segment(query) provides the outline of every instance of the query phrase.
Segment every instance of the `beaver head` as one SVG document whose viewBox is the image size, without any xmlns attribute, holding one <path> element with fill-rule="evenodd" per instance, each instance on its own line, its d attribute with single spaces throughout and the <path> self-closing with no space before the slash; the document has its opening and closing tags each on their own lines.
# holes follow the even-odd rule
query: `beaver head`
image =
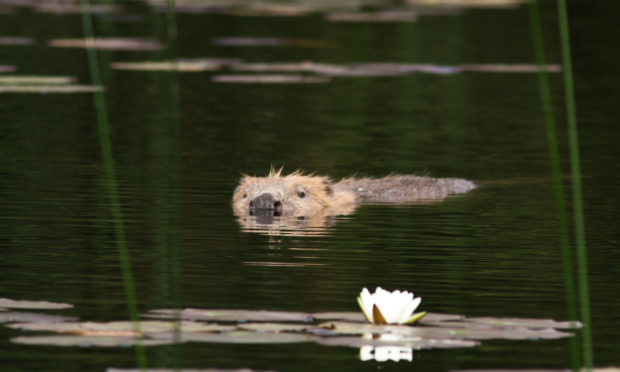
<svg viewBox="0 0 620 372">
<path fill-rule="evenodd" d="M 233 197 L 233 209 L 237 215 L 250 215 L 265 219 L 265 223 L 270 223 L 272 217 L 303 217 L 315 215 L 333 206 L 333 195 L 332 182 L 328 177 L 308 175 L 304 175 L 299 170 L 288 175 L 282 175 L 282 169 L 277 171 L 272 169 L 267 177 L 260 177 L 244 176 L 235 190 Z"/>
</svg>

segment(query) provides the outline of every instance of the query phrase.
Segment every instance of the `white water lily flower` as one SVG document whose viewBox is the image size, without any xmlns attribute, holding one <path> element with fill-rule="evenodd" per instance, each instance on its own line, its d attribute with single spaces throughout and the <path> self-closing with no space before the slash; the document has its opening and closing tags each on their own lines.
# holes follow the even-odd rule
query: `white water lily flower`
<svg viewBox="0 0 620 372">
<path fill-rule="evenodd" d="M 421 297 L 414 298 L 413 293 L 405 291 L 396 290 L 392 292 L 387 291 L 378 286 L 372 295 L 367 288 L 363 288 L 357 300 L 359 305 L 368 321 L 375 324 L 410 324 L 422 318 L 427 312 L 413 313 L 419 305 L 421 301 Z"/>
</svg>

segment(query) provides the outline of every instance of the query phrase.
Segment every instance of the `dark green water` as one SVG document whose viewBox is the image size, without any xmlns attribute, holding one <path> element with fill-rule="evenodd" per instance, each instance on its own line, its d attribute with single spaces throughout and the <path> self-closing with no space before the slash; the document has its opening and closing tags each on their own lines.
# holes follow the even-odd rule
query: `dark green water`
<svg viewBox="0 0 620 372">
<path fill-rule="evenodd" d="M 461 73 L 447 76 L 419 74 L 395 77 L 335 78 L 326 85 L 244 85 L 212 83 L 210 72 L 176 74 L 111 70 L 110 62 L 164 59 L 168 52 L 103 52 L 100 56 L 120 197 L 140 311 L 169 306 L 317 311 L 356 311 L 355 297 L 363 286 L 408 289 L 423 297 L 422 310 L 480 316 L 566 319 L 566 307 L 550 170 L 536 74 Z M 0 297 L 68 302 L 76 307 L 66 312 L 88 320 L 124 319 L 128 316 L 96 125 L 96 114 L 92 94 L 0 95 Z M 249 62 L 309 61 L 331 63 L 370 62 L 413 62 L 452 65 L 471 63 L 534 63 L 527 7 L 512 10 L 476 10 L 457 15 L 420 18 L 416 23 L 368 24 L 328 23 L 320 15 L 292 18 L 273 18 L 178 14 L 179 57 L 234 57 Z M 614 3 L 594 4 L 576 1 L 569 8 L 580 133 L 595 366 L 619 365 L 620 261 L 617 215 L 620 205 L 618 98 L 617 41 L 611 35 Z M 304 169 L 338 178 L 355 174 L 379 176 L 392 172 L 468 178 L 493 183 L 466 195 L 429 206 L 363 206 L 353 215 L 338 218 L 324 236 L 276 237 L 242 232 L 230 209 L 230 197 L 241 173 L 265 174 L 271 164 Z M 388 363 L 360 362 L 357 349 L 318 346 L 314 344 L 252 345 L 188 344 L 146 349 L 150 367 L 200 367 L 272 369 L 277 371 L 446 370 L 462 368 L 564 368 L 570 366 L 569 340 L 553 341 L 487 341 L 473 349 L 415 351 L 413 362 Z M 16 65 L 20 74 L 75 75 L 82 84 L 91 81 L 86 56 L 83 49 L 58 49 L 45 46 L 50 38 L 83 37 L 80 16 L 39 14 L 25 9 L 0 17 L 0 35 L 35 37 L 34 46 L 0 46 L 0 64 Z M 7 340 L 19 332 L 0 327 L 0 362 L 3 371 L 51 370 L 77 371 L 136 366 L 133 349 L 63 348 L 13 345 Z M 165 37 L 164 16 L 137 6 L 144 22 L 119 24 L 95 17 L 96 35 Z M 229 47 L 212 45 L 212 37 L 259 36 L 318 39 L 332 43 L 328 48 Z M 560 61 L 554 2 L 542 3 L 547 59 L 554 64 Z M 565 175 L 568 171 L 561 74 L 550 75 Z M 265 262 L 288 263 L 284 267 L 265 266 Z"/>
</svg>

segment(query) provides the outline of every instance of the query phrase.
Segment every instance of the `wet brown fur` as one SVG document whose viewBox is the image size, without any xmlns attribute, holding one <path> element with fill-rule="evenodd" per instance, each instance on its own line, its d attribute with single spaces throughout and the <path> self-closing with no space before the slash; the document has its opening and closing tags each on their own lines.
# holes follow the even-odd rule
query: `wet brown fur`
<svg viewBox="0 0 620 372">
<path fill-rule="evenodd" d="M 451 194 L 464 193 L 476 187 L 472 181 L 456 178 L 436 178 L 425 176 L 403 175 L 391 175 L 381 178 L 346 178 L 334 183 L 328 176 L 304 175 L 300 170 L 287 175 L 282 175 L 282 169 L 276 170 L 272 168 L 269 174 L 265 177 L 243 176 L 233 195 L 233 209 L 238 216 L 248 215 L 251 208 L 250 202 L 256 198 L 267 193 L 273 196 L 273 200 L 278 202 L 278 216 L 309 217 L 316 215 L 344 215 L 352 213 L 360 203 L 396 203 L 400 204 L 426 202 L 442 200 Z"/>
</svg>

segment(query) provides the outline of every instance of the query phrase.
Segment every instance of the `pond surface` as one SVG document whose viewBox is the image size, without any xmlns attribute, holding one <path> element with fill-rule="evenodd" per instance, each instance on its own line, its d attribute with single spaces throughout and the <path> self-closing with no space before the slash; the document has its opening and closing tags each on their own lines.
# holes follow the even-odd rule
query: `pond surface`
<svg viewBox="0 0 620 372">
<path fill-rule="evenodd" d="M 321 312 L 359 310 L 355 299 L 362 288 L 408 289 L 423 298 L 420 310 L 476 316 L 567 319 L 565 293 L 547 144 L 536 72 L 513 73 L 462 69 L 465 65 L 534 63 L 527 5 L 511 9 L 473 9 L 422 14 L 388 22 L 337 22 L 320 12 L 287 17 L 210 13 L 177 13 L 178 42 L 166 44 L 166 16 L 147 4 L 131 3 L 120 13 L 94 15 L 95 36 L 139 39 L 165 48 L 98 50 L 120 201 L 139 310 L 179 307 Z M 60 313 L 96 322 L 129 318 L 99 137 L 93 90 L 68 94 L 17 93 L 14 89 L 0 94 L 0 297 L 65 302 L 76 306 Z M 614 53 L 618 43 L 609 33 L 616 3 L 595 4 L 574 2 L 570 14 L 581 150 L 595 366 L 619 365 L 620 329 L 620 256 L 617 214 L 620 206 L 619 117 L 617 105 L 619 76 Z M 367 205 L 313 233 L 244 232 L 230 208 L 232 193 L 242 173 L 264 175 L 272 166 L 285 166 L 285 172 L 301 169 L 337 179 L 353 175 L 380 177 L 392 173 L 461 177 L 481 182 L 483 187 L 438 203 L 405 206 Z M 565 368 L 570 366 L 570 341 L 564 340 L 488 341 L 472 349 L 414 350 L 412 361 L 379 363 L 360 360 L 358 349 L 312 344 L 233 345 L 192 343 L 147 348 L 149 367 L 221 368 L 290 371 L 426 370 L 435 371 L 471 368 Z M 2 75 L 69 76 L 73 84 L 92 85 L 85 49 L 55 47 L 51 40 L 84 38 L 80 14 L 54 14 L 0 3 L 0 62 Z M 113 69 L 111 64 L 178 59 L 225 59 L 247 64 L 308 62 L 341 66 L 364 63 L 418 64 L 441 67 L 401 74 L 320 75 L 322 82 L 223 82 L 218 77 L 252 73 L 229 66 L 177 72 Z M 15 345 L 8 340 L 24 332 L 0 327 L 0 361 L 3 371 L 76 371 L 137 366 L 132 348 L 74 348 Z M 567 138 L 564 116 L 562 75 L 551 69 L 550 78 L 564 174 L 569 174 Z M 541 7 L 547 58 L 551 65 L 560 61 L 555 2 L 544 2 Z M 309 79 L 313 72 L 287 72 Z"/>
</svg>

